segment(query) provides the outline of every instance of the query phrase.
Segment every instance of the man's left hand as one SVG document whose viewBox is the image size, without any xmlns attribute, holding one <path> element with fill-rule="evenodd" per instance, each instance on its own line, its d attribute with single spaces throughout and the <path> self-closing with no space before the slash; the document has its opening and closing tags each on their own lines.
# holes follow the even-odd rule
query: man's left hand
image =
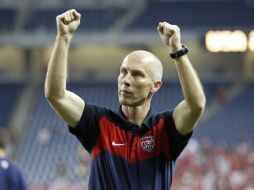
<svg viewBox="0 0 254 190">
<path fill-rule="evenodd" d="M 176 25 L 172 25 L 166 22 L 159 22 L 157 29 L 158 32 L 162 40 L 168 47 L 171 52 L 174 52 L 179 50 L 182 49 L 181 41 L 180 28 Z"/>
</svg>

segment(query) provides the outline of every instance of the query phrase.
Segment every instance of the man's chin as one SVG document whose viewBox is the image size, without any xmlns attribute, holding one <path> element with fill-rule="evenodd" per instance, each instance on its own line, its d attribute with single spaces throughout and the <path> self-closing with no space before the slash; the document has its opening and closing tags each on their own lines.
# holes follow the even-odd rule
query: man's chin
<svg viewBox="0 0 254 190">
<path fill-rule="evenodd" d="M 123 99 L 125 100 L 121 100 L 119 101 L 121 105 L 127 106 L 130 107 L 136 107 L 142 105 L 142 102 L 136 102 L 129 100 Z"/>
<path fill-rule="evenodd" d="M 125 99 L 120 99 L 119 101 L 121 105 L 128 106 L 133 106 L 133 102 L 130 101 Z"/>
<path fill-rule="evenodd" d="M 120 101 L 120 104 L 126 106 L 131 106 L 131 103 L 127 101 Z"/>
</svg>

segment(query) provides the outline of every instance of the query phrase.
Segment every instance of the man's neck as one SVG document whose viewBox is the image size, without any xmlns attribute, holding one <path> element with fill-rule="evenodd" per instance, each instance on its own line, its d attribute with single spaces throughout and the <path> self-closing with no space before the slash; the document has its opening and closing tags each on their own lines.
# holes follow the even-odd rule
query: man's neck
<svg viewBox="0 0 254 190">
<path fill-rule="evenodd" d="M 0 158 L 4 158 L 6 155 L 5 151 L 4 150 L 0 148 Z"/>
<path fill-rule="evenodd" d="M 122 105 L 122 108 L 121 108 L 123 112 L 131 122 L 137 125 L 141 125 L 144 120 L 150 109 L 150 102 L 146 103 L 136 107 L 131 107 Z"/>
</svg>

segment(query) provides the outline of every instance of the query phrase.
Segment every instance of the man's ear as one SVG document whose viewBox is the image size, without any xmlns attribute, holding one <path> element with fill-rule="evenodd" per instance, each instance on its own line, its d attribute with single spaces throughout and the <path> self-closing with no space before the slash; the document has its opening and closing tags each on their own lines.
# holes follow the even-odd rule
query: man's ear
<svg viewBox="0 0 254 190">
<path fill-rule="evenodd" d="M 157 92 L 160 88 L 162 84 L 162 81 L 160 80 L 156 80 L 154 83 L 153 87 L 151 91 L 151 93 L 153 93 Z"/>
<path fill-rule="evenodd" d="M 152 88 L 149 93 L 148 97 L 152 97 L 154 93 L 158 91 L 160 88 L 162 84 L 162 81 L 160 80 L 156 81 L 155 81 Z"/>
</svg>

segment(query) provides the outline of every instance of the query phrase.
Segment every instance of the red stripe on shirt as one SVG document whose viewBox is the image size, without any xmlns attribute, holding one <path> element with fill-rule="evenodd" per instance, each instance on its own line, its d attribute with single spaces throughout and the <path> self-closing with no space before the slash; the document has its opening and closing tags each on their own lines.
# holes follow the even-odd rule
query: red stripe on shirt
<svg viewBox="0 0 254 190">
<path fill-rule="evenodd" d="M 158 124 L 153 127 L 145 134 L 141 136 L 137 135 L 134 135 L 130 132 L 126 132 L 118 127 L 113 123 L 109 121 L 106 117 L 100 118 L 99 124 L 100 130 L 100 134 L 93 149 L 91 153 L 93 159 L 100 153 L 105 150 L 116 156 L 119 156 L 128 160 L 128 162 L 135 162 L 141 160 L 149 159 L 157 156 L 160 154 L 164 154 L 168 159 L 170 158 L 169 153 L 169 144 L 167 134 L 164 125 L 164 120 L 162 119 L 159 120 Z M 152 151 L 148 152 L 143 149 L 140 140 L 145 137 L 149 137 L 153 135 L 154 143 L 154 147 Z"/>
</svg>

